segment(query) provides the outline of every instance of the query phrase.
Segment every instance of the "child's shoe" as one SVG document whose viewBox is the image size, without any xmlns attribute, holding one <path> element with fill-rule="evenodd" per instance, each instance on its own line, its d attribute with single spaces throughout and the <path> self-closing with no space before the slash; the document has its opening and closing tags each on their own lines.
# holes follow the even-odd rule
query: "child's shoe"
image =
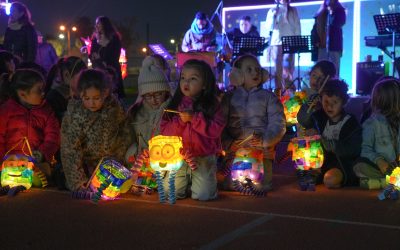
<svg viewBox="0 0 400 250">
<path fill-rule="evenodd" d="M 368 190 L 377 189 L 381 189 L 386 186 L 386 180 L 384 181 L 381 180 L 384 178 L 361 178 L 360 181 L 360 187 L 364 189 L 370 189 Z"/>
</svg>

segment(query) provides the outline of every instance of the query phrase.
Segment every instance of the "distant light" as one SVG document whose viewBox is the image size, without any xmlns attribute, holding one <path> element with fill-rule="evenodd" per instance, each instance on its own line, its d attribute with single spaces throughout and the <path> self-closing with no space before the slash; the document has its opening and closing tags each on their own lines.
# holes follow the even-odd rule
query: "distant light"
<svg viewBox="0 0 400 250">
<path fill-rule="evenodd" d="M 59 28 L 61 31 L 65 31 L 66 29 L 67 28 L 63 25 L 59 26 Z"/>
<path fill-rule="evenodd" d="M 142 50 L 143 53 L 146 53 L 147 52 L 147 48 L 145 47 L 143 47 Z"/>
<path fill-rule="evenodd" d="M 10 15 L 10 13 L 11 3 L 5 2 L 4 2 L 0 4 L 2 9 L 3 7 L 5 10 L 6 15 Z"/>
<path fill-rule="evenodd" d="M 175 39 L 171 39 L 170 42 L 171 44 L 175 44 Z"/>
<path fill-rule="evenodd" d="M 74 25 L 72 28 L 72 31 L 76 32 L 77 30 L 77 29 Z"/>
<path fill-rule="evenodd" d="M 65 38 L 64 34 L 59 34 L 58 38 L 59 36 L 59 39 L 64 39 Z"/>
</svg>

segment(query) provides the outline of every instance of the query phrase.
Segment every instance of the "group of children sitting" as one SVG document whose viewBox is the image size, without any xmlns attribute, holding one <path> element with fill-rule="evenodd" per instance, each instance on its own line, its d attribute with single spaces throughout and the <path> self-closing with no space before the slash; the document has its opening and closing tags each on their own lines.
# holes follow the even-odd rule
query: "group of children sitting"
<svg viewBox="0 0 400 250">
<path fill-rule="evenodd" d="M 208 200 L 217 198 L 217 158 L 223 150 L 234 151 L 241 147 L 255 147 L 263 149 L 264 178 L 257 188 L 267 191 L 272 189 L 272 166 L 274 161 L 276 145 L 282 140 L 286 130 L 286 121 L 282 104 L 276 95 L 262 86 L 269 76 L 254 56 L 245 55 L 235 59 L 231 76 L 232 89 L 222 93 L 217 87 L 214 72 L 207 63 L 197 60 L 188 60 L 181 70 L 178 85 L 174 88 L 168 77 L 168 68 L 162 58 L 155 56 L 147 57 L 143 62 L 138 81 L 138 97 L 136 102 L 125 112 L 120 102 L 113 94 L 112 80 L 107 72 L 97 69 L 88 69 L 80 58 L 72 57 L 61 59 L 50 72 L 46 82 L 40 73 L 31 69 L 18 69 L 14 73 L 2 75 L 2 92 L 7 93 L 0 107 L 0 156 L 10 153 L 21 153 L 22 149 L 17 147 L 11 152 L 6 152 L 26 136 L 31 146 L 35 160 L 41 169 L 49 179 L 54 177 L 54 172 L 63 173 L 67 190 L 76 191 L 84 187 L 102 157 L 108 156 L 125 163 L 147 148 L 149 139 L 158 134 L 180 136 L 185 150 L 190 151 L 197 166 L 195 170 L 184 164 L 177 173 L 175 183 L 177 198 L 181 199 L 191 195 L 191 199 Z M 371 98 L 371 114 L 362 127 L 354 116 L 345 112 L 344 107 L 349 99 L 347 84 L 336 78 L 335 66 L 327 61 L 320 61 L 312 68 L 310 74 L 310 87 L 307 91 L 308 101 L 303 104 L 298 114 L 298 121 L 305 129 L 307 135 L 321 134 L 325 159 L 318 179 L 331 189 L 356 184 L 361 179 L 360 185 L 369 188 L 381 188 L 384 184 L 384 178 L 398 163 L 400 140 L 399 134 L 400 106 L 400 82 L 392 77 L 376 83 Z"/>
</svg>

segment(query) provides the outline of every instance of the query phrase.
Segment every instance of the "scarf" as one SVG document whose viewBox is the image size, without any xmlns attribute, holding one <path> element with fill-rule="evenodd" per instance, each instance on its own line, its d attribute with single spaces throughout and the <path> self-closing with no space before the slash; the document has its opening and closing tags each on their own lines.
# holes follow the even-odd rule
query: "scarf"
<svg viewBox="0 0 400 250">
<path fill-rule="evenodd" d="M 19 30 L 21 29 L 23 25 L 18 22 L 10 22 L 9 24 L 8 22 L 8 27 L 12 30 Z"/>
<path fill-rule="evenodd" d="M 194 34 L 201 35 L 210 34 L 214 31 L 214 27 L 213 26 L 209 20 L 207 20 L 207 24 L 205 28 L 203 29 L 199 29 L 196 23 L 196 21 L 197 19 L 195 18 L 191 25 L 191 30 Z"/>
<path fill-rule="evenodd" d="M 104 34 L 99 35 L 101 36 L 97 36 L 97 43 L 103 47 L 106 47 L 110 41 Z"/>
</svg>

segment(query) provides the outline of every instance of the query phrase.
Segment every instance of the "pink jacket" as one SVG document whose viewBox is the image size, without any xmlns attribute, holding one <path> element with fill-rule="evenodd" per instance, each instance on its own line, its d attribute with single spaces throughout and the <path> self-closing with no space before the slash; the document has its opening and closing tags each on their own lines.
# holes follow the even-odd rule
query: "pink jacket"
<svg viewBox="0 0 400 250">
<path fill-rule="evenodd" d="M 39 150 L 43 155 L 46 161 L 50 162 L 53 156 L 59 148 L 60 144 L 60 126 L 51 107 L 44 101 L 41 105 L 28 109 L 12 99 L 10 99 L 0 106 L 0 162 L 7 151 L 20 141 L 22 138 L 27 137 L 32 150 Z M 22 153 L 22 144 L 10 153 Z M 23 152 L 29 153 L 29 151 L 26 147 Z"/>
<path fill-rule="evenodd" d="M 162 135 L 172 135 L 181 136 L 183 140 L 183 147 L 191 152 L 194 157 L 199 157 L 211 155 L 218 153 L 221 149 L 221 142 L 220 138 L 225 124 L 224 118 L 222 114 L 222 109 L 218 107 L 212 120 L 207 121 L 202 112 L 194 113 L 193 118 L 191 122 L 184 123 L 177 114 L 170 120 L 164 116 L 161 122 L 160 129 Z M 178 107 L 178 111 L 190 110 L 193 106 L 193 102 L 191 98 L 185 96 Z"/>
</svg>

